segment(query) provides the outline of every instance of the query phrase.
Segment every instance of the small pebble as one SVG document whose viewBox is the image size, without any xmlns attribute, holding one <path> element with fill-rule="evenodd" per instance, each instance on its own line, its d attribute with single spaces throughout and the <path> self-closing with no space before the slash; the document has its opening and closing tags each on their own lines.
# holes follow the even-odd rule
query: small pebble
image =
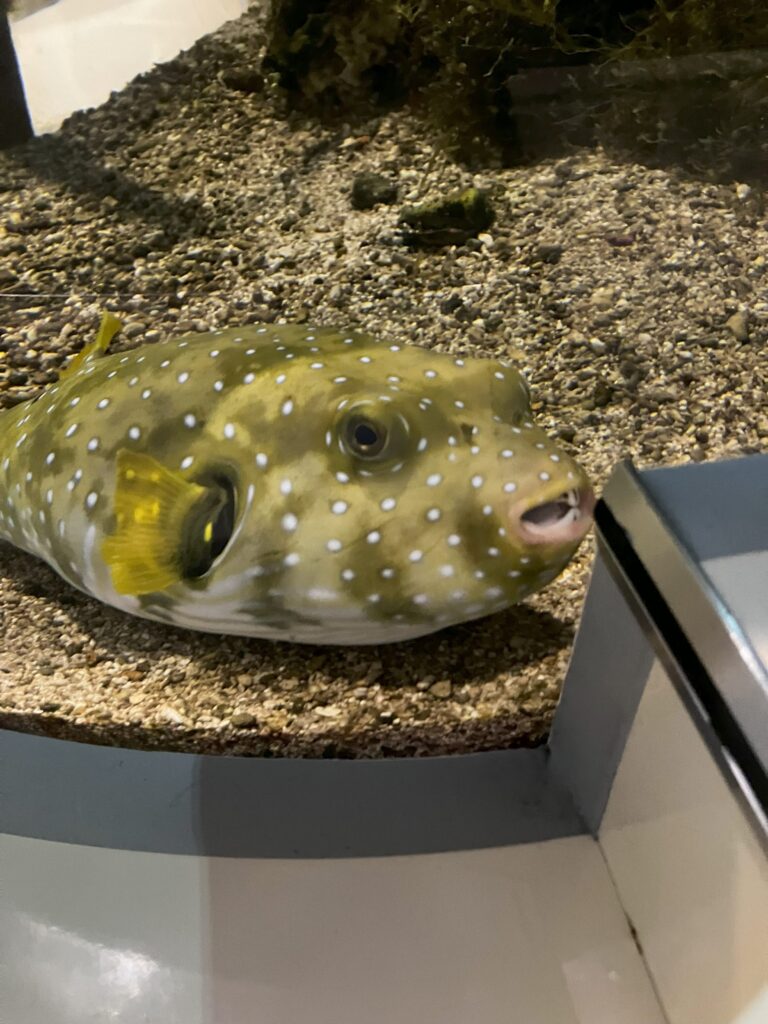
<svg viewBox="0 0 768 1024">
<path fill-rule="evenodd" d="M 745 343 L 749 341 L 749 315 L 747 309 L 742 309 L 733 314 L 726 320 L 725 325 L 730 331 L 736 340 L 740 342 Z"/>
</svg>

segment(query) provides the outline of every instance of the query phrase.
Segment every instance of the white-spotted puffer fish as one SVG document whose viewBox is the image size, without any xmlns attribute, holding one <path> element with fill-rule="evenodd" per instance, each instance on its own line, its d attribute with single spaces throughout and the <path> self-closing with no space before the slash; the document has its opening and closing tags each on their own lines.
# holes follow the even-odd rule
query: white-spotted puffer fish
<svg viewBox="0 0 768 1024">
<path fill-rule="evenodd" d="M 97 339 L 38 397 L 0 414 L 0 537 L 44 559 L 70 583 L 104 602 L 139 616 L 200 630 L 324 644 L 368 644 L 405 640 L 503 609 L 553 580 L 567 564 L 589 527 L 594 497 L 584 470 L 532 424 L 528 388 L 518 372 L 500 361 L 456 358 L 415 347 L 390 344 L 359 333 L 301 326 L 249 326 L 175 338 L 109 356 L 104 353 L 120 322 L 107 313 Z"/>
</svg>

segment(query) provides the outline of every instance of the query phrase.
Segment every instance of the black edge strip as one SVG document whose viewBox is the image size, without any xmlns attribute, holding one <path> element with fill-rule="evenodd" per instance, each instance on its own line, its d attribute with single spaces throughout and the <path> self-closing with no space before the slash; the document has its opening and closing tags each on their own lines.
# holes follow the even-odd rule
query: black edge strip
<svg viewBox="0 0 768 1024">
<path fill-rule="evenodd" d="M 634 592 L 635 603 L 653 627 L 651 638 L 658 655 L 666 665 L 672 658 L 677 671 L 672 676 L 677 685 L 682 678 L 696 700 L 692 707 L 689 694 L 686 702 L 690 710 L 697 711 L 699 731 L 713 730 L 719 746 L 725 753 L 726 778 L 731 788 L 737 791 L 753 816 L 759 814 L 758 832 L 763 842 L 767 839 L 765 824 L 768 819 L 768 776 L 735 718 L 722 697 L 715 683 L 634 549 L 626 533 L 603 500 L 599 500 L 595 512 L 595 524 L 611 557 L 606 560 L 610 570 L 618 568 L 621 574 L 617 581 L 625 594 L 628 584 Z M 752 791 L 745 795 L 739 773 Z M 732 760 L 739 772 L 735 773 L 728 759 Z"/>
<path fill-rule="evenodd" d="M 20 144 L 33 137 L 33 129 L 28 109 L 21 75 L 11 33 L 8 17 L 3 4 L 0 4 L 0 98 L 0 149 Z"/>
</svg>

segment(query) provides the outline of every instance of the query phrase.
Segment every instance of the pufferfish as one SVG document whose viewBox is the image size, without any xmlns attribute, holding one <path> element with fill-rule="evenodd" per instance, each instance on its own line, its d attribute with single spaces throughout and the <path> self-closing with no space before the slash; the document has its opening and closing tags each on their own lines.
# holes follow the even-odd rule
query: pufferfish
<svg viewBox="0 0 768 1024">
<path fill-rule="evenodd" d="M 517 370 L 499 360 L 455 357 L 375 339 L 366 334 L 294 325 L 240 327 L 167 339 L 123 353 L 104 354 L 121 323 L 107 313 L 96 338 L 41 395 L 0 414 L 0 537 L 46 561 L 71 584 L 101 601 L 135 615 L 197 630 L 321 644 L 372 644 L 406 640 L 501 610 L 553 580 L 565 567 L 589 528 L 594 497 L 585 471 L 532 423 L 528 386 Z"/>
</svg>

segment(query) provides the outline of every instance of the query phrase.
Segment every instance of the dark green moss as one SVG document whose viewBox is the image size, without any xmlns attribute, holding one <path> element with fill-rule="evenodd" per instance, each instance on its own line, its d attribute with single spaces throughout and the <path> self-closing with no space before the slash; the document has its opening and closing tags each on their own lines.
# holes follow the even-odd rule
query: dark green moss
<svg viewBox="0 0 768 1024">
<path fill-rule="evenodd" d="M 459 244 L 489 228 L 495 219 L 494 210 L 487 195 L 474 187 L 463 191 L 452 193 L 438 200 L 414 206 L 405 206 L 399 219 L 405 228 L 405 238 L 409 244 L 435 246 Z"/>
</svg>

